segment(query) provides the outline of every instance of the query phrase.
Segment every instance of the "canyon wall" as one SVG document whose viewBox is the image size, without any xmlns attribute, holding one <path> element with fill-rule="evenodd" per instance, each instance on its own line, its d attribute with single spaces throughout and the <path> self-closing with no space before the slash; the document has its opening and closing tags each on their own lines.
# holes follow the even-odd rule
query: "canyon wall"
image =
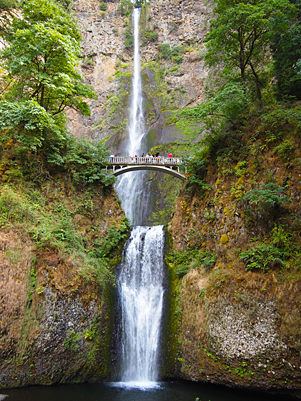
<svg viewBox="0 0 301 401">
<path fill-rule="evenodd" d="M 166 373 L 172 377 L 176 376 L 195 381 L 204 381 L 234 386 L 264 389 L 300 389 L 301 382 L 300 333 L 301 302 L 300 245 L 301 212 L 300 207 L 301 188 L 300 181 L 300 129 L 288 125 L 286 120 L 276 122 L 273 127 L 254 121 L 248 125 L 244 134 L 238 131 L 240 141 L 236 142 L 227 135 L 228 144 L 216 145 L 220 152 L 236 151 L 236 157 L 226 157 L 212 158 L 203 177 L 203 184 L 193 187 L 187 184 L 178 197 L 168 229 L 171 246 L 167 259 L 172 290 L 170 300 L 172 314 L 167 345 Z M 292 144 L 291 153 L 283 155 L 274 143 L 263 147 L 270 132 L 267 128 L 281 132 L 282 140 L 289 140 Z M 274 202 L 264 203 L 273 195 L 266 188 L 275 188 L 280 200 L 286 198 L 281 207 Z M 261 188 L 253 205 L 244 197 L 256 188 Z M 171 368 L 171 359 L 175 364 Z M 300 396 L 300 391 L 294 394 Z"/>
<path fill-rule="evenodd" d="M 113 268 L 118 262 L 127 230 L 122 209 L 113 192 L 99 188 L 91 197 L 91 191 L 71 191 L 64 178 L 42 186 L 41 190 L 34 190 L 28 195 L 21 187 L 17 190 L 8 186 L 2 187 L 0 196 L 1 210 L 8 208 L 9 214 L 2 214 L 0 238 L 1 281 L 0 290 L 1 307 L 0 328 L 0 376 L 1 388 L 20 387 L 37 384 L 72 383 L 105 379 L 111 375 L 111 348 L 114 323 L 114 283 Z M 110 251 L 110 257 L 106 259 L 111 267 L 107 271 L 89 257 L 93 252 L 99 252 L 103 243 Z M 85 248 L 79 251 L 77 244 L 83 241 Z M 56 219 L 63 221 L 56 226 Z"/>
<path fill-rule="evenodd" d="M 178 111 L 188 105 L 193 105 L 204 100 L 205 94 L 204 79 L 209 76 L 204 64 L 204 41 L 209 25 L 213 4 L 193 0 L 177 1 L 154 0 L 141 10 L 140 24 L 141 60 L 146 130 L 143 142 L 143 153 L 150 152 L 166 155 L 171 152 L 178 157 L 191 152 L 191 144 L 197 142 L 201 134 L 200 126 L 186 126 L 179 122 Z M 85 82 L 91 84 L 99 98 L 90 102 L 91 114 L 88 118 L 73 111 L 68 111 L 68 127 L 74 135 L 80 137 L 87 136 L 96 140 L 104 140 L 107 148 L 116 155 L 127 155 L 128 124 L 133 64 L 133 48 L 126 37 L 130 37 L 133 30 L 131 12 L 121 16 L 120 1 L 107 2 L 107 11 L 101 11 L 98 0 L 79 0 L 74 3 L 73 9 L 80 27 L 83 39 L 82 46 L 82 61 L 79 67 L 84 77 Z M 176 178 L 172 178 L 161 173 L 146 172 L 144 180 L 145 192 L 150 194 L 142 200 L 147 204 L 144 209 L 149 211 L 142 224 L 160 223 L 165 224 L 169 220 L 171 204 L 181 185 Z"/>
<path fill-rule="evenodd" d="M 166 0 L 154 0 L 141 10 L 141 52 L 143 87 L 145 102 L 145 114 L 147 125 L 147 132 L 145 144 L 145 152 L 149 151 L 151 147 L 176 141 L 187 142 L 197 137 L 197 133 L 191 138 L 187 138 L 181 129 L 177 128 L 171 117 L 173 112 L 189 104 L 194 104 L 204 99 L 204 79 L 208 73 L 203 60 L 205 35 L 208 30 L 212 6 L 200 1 L 196 2 L 191 0 L 180 1 Z M 97 140 L 105 139 L 107 145 L 113 152 L 122 154 L 125 148 L 129 110 L 129 98 L 131 90 L 131 78 L 133 66 L 133 48 L 125 46 L 125 33 L 129 26 L 131 30 L 131 16 L 122 16 L 119 7 L 119 2 L 107 2 L 107 11 L 100 11 L 98 0 L 77 0 L 73 6 L 82 34 L 82 61 L 80 68 L 86 83 L 92 85 L 99 98 L 90 102 L 91 117 L 82 117 L 72 110 L 68 114 L 68 127 L 75 136 L 82 137 L 86 135 Z M 182 46 L 180 59 L 172 56 L 162 59 L 161 44 L 169 44 L 171 49 Z"/>
</svg>

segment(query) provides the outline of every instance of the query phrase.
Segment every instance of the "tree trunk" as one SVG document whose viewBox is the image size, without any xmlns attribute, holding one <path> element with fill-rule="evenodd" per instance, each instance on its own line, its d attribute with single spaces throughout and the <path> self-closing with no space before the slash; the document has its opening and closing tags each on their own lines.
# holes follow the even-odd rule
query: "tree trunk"
<svg viewBox="0 0 301 401">
<path fill-rule="evenodd" d="M 253 74 L 255 78 L 256 88 L 257 93 L 257 97 L 259 101 L 259 108 L 262 109 L 263 109 L 263 105 L 261 91 L 258 76 L 256 72 L 252 63 L 250 62 L 249 64 L 251 68 Z"/>
</svg>

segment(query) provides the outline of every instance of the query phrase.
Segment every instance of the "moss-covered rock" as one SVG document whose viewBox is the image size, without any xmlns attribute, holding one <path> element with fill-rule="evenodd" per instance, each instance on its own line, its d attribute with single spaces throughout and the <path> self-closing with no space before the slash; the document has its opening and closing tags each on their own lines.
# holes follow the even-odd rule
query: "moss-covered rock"
<svg viewBox="0 0 301 401">
<path fill-rule="evenodd" d="M 300 312 L 301 308 L 300 285 L 300 262 L 301 246 L 299 234 L 301 225 L 300 214 L 300 134 L 298 126 L 281 121 L 280 126 L 274 125 L 272 130 L 279 130 L 278 142 L 264 146 L 268 142 L 266 125 L 259 120 L 253 122 L 240 133 L 240 147 L 235 157 L 224 156 L 229 149 L 220 146 L 219 157 L 211 156 L 204 179 L 209 186 L 204 192 L 196 185 L 181 191 L 169 229 L 173 245 L 169 258 L 173 261 L 175 270 L 183 269 L 184 276 L 176 285 L 181 307 L 178 313 L 173 312 L 172 319 L 174 323 L 181 321 L 175 336 L 180 354 L 181 370 L 174 368 L 174 375 L 190 380 L 225 384 L 238 387 L 300 389 L 301 382 L 300 365 Z M 281 143 L 289 139 L 295 145 L 288 164 L 277 151 Z M 204 263 L 206 255 L 215 255 L 214 264 Z M 257 198 L 251 191 L 260 187 Z M 270 182 L 274 185 L 266 186 Z"/>
<path fill-rule="evenodd" d="M 71 383 L 106 379 L 111 375 L 111 355 L 110 351 L 114 319 L 114 279 L 113 270 L 120 257 L 120 250 L 127 236 L 127 224 L 124 219 L 124 214 L 113 190 L 91 189 L 87 192 L 70 189 L 62 177 L 57 183 L 46 182 L 40 187 L 21 185 L 17 187 L 2 184 L 0 190 L 0 202 L 2 206 L 0 238 L 1 275 L 5 278 L 1 282 L 0 291 L 2 299 L 0 349 L 0 379 L 2 388 L 38 384 Z M 4 213 L 6 201 L 9 197 L 10 213 Z"/>
</svg>

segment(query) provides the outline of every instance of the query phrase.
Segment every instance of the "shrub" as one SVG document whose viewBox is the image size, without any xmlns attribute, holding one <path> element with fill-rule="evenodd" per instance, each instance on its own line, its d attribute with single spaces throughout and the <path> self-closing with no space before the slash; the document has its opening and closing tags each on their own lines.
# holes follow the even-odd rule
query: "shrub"
<svg viewBox="0 0 301 401">
<path fill-rule="evenodd" d="M 0 0 L 0 10 L 7 10 L 11 8 L 18 7 L 19 4 L 18 0 Z"/>
<path fill-rule="evenodd" d="M 177 278 L 181 279 L 183 277 L 190 271 L 190 267 L 195 268 L 203 268 L 206 270 L 211 270 L 214 266 L 216 262 L 216 257 L 213 253 L 207 252 L 201 252 L 196 248 L 186 250 L 185 252 L 178 252 L 171 255 L 169 257 L 173 264 L 178 265 L 175 271 Z"/>
<path fill-rule="evenodd" d="M 133 3 L 129 0 L 121 0 L 119 5 L 118 8 L 119 13 L 120 11 L 121 16 L 130 16 L 132 13 L 134 7 Z"/>
<path fill-rule="evenodd" d="M 278 152 L 278 153 L 281 159 L 284 161 L 288 160 L 292 158 L 292 154 L 294 149 L 294 144 L 289 140 L 285 140 L 279 145 L 274 149 Z"/>
<path fill-rule="evenodd" d="M 125 47 L 127 48 L 131 48 L 133 46 L 134 42 L 134 37 L 132 31 L 130 27 L 127 27 L 127 28 L 124 33 L 125 43 Z"/>
<path fill-rule="evenodd" d="M 100 3 L 100 10 L 105 11 L 107 10 L 107 3 L 106 3 L 102 1 Z"/>
<path fill-rule="evenodd" d="M 158 33 L 155 31 L 151 31 L 149 32 L 148 32 L 146 36 L 148 37 L 151 42 L 154 42 L 158 40 Z"/>
<path fill-rule="evenodd" d="M 273 266 L 283 266 L 284 264 L 282 252 L 273 245 L 260 244 L 256 248 L 252 248 L 248 250 L 242 251 L 240 255 L 240 260 L 246 264 L 246 270 L 261 270 L 266 271 L 270 270 Z"/>
<path fill-rule="evenodd" d="M 261 185 L 261 187 L 248 191 L 242 198 L 242 200 L 246 200 L 250 205 L 253 205 L 258 208 L 258 211 L 263 212 L 267 211 L 269 209 L 274 208 L 278 208 L 285 202 L 290 202 L 291 199 L 283 195 L 286 188 L 284 187 L 280 187 L 277 183 L 269 182 L 271 183 Z"/>
<path fill-rule="evenodd" d="M 146 45 L 149 42 L 156 42 L 158 39 L 158 33 L 154 30 L 146 30 L 141 33 L 142 40 L 142 45 Z"/>
<path fill-rule="evenodd" d="M 161 52 L 161 56 L 162 58 L 171 60 L 179 64 L 183 61 L 183 57 L 181 56 L 184 52 L 184 47 L 182 46 L 176 46 L 172 48 L 171 49 L 170 45 L 167 43 L 159 45 L 159 47 Z"/>
<path fill-rule="evenodd" d="M 200 267 L 204 268 L 206 270 L 211 270 L 214 266 L 216 262 L 216 256 L 213 254 L 209 252 L 200 252 L 197 256 L 197 257 L 193 265 L 194 267 L 198 262 L 200 263 Z"/>
<path fill-rule="evenodd" d="M 185 265 L 178 267 L 175 271 L 177 278 L 180 279 L 184 277 L 189 271 L 189 265 Z"/>
</svg>

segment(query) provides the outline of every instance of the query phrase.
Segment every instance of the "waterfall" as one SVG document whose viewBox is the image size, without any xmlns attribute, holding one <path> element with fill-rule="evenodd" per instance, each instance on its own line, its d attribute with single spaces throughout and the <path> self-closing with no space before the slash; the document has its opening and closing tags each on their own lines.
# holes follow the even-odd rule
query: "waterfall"
<svg viewBox="0 0 301 401">
<path fill-rule="evenodd" d="M 118 281 L 118 287 L 120 296 L 122 315 L 122 381 L 129 382 L 151 382 L 157 380 L 158 372 L 158 355 L 161 318 L 163 302 L 164 244 L 164 237 L 163 226 L 143 227 L 138 226 L 133 229 L 129 240 Z"/>
<path fill-rule="evenodd" d="M 143 98 L 141 77 L 140 68 L 139 39 L 139 30 L 140 8 L 135 8 L 133 12 L 134 32 L 134 68 L 132 80 L 132 89 L 130 113 L 129 125 L 128 128 L 129 140 L 127 148 L 128 154 L 133 157 L 136 154 L 140 156 L 142 143 L 145 132 L 145 122 L 143 112 Z M 143 202 L 143 198 L 145 195 L 143 185 L 143 180 L 144 172 L 131 172 L 123 175 L 119 178 L 115 187 L 120 197 L 123 208 L 132 225 L 140 224 L 143 218 L 144 211 L 142 206 L 148 202 Z"/>
<path fill-rule="evenodd" d="M 164 237 L 163 226 L 149 227 L 136 226 L 132 229 L 131 236 L 127 243 L 118 278 L 118 292 L 121 308 L 121 381 L 129 385 L 134 382 L 140 386 L 152 386 L 158 376 L 158 359 L 163 302 L 164 250 Z M 134 69 L 132 81 L 132 90 L 129 131 L 128 153 L 132 156 L 141 152 L 142 141 L 145 134 L 145 125 L 143 113 L 143 105 L 142 86 L 140 68 L 139 43 L 139 29 L 140 9 L 135 8 L 133 12 L 134 28 Z M 119 195 L 123 207 L 127 216 L 133 225 L 141 224 L 147 203 L 142 198 L 149 195 L 143 186 L 143 180 L 144 172 L 125 173 L 120 177 L 115 188 Z"/>
</svg>

